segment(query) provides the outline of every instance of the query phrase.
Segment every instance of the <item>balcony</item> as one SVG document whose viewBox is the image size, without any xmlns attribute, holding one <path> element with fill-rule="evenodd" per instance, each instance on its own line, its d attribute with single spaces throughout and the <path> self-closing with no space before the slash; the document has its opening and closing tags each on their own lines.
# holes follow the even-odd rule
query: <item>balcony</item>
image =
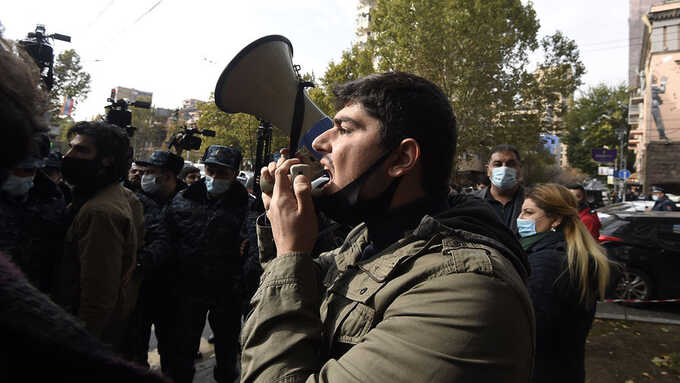
<svg viewBox="0 0 680 383">
<path fill-rule="evenodd" d="M 634 103 L 631 98 L 631 103 L 629 104 L 628 123 L 632 125 L 634 124 L 638 124 L 640 120 L 641 106 L 643 105 L 640 103 Z"/>
<path fill-rule="evenodd" d="M 640 136 L 644 134 L 644 133 L 643 129 L 631 129 L 629 132 L 629 136 L 631 139 L 635 136 Z"/>
</svg>

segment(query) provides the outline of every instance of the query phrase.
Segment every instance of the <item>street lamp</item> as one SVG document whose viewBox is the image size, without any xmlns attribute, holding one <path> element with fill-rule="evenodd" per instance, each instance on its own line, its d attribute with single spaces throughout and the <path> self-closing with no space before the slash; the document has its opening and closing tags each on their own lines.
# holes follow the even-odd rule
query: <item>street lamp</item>
<svg viewBox="0 0 680 383">
<path fill-rule="evenodd" d="M 619 141 L 619 154 L 620 158 L 619 159 L 619 177 L 621 174 L 621 170 L 625 170 L 626 168 L 624 152 L 624 140 L 627 132 L 625 126 L 620 126 L 615 129 L 615 133 Z M 625 180 L 622 180 L 621 186 L 619 192 L 619 196 L 622 201 L 625 201 Z"/>
</svg>

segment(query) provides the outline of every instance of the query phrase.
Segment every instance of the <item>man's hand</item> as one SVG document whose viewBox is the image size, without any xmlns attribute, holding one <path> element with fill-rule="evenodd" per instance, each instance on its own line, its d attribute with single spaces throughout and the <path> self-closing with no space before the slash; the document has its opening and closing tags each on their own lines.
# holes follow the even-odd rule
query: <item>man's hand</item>
<svg viewBox="0 0 680 383">
<path fill-rule="evenodd" d="M 262 192 L 262 197 L 267 216 L 271 223 L 273 237 L 277 248 L 277 256 L 294 252 L 301 252 L 310 254 L 314 246 L 318 232 L 318 224 L 311 194 L 311 183 L 304 175 L 300 175 L 295 178 L 295 184 L 291 185 L 289 173 L 292 165 L 300 163 L 298 159 L 283 160 L 283 158 L 277 163 L 273 162 L 261 170 L 261 179 L 274 183 L 274 189 L 271 195 Z"/>
</svg>

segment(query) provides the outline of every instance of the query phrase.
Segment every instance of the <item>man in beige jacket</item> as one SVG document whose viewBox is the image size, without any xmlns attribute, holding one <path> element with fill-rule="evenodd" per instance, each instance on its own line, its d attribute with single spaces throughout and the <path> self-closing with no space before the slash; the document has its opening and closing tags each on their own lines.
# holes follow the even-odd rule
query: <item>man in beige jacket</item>
<svg viewBox="0 0 680 383">
<path fill-rule="evenodd" d="M 450 200 L 447 194 L 457 134 L 453 112 L 448 99 L 433 83 L 406 73 L 384 73 L 353 81 L 335 89 L 338 108 L 333 127 L 316 138 L 312 147 L 324 156 L 321 161 L 330 180 L 313 199 L 309 179 L 298 175 L 292 185 L 288 172 L 297 159 L 282 160 L 261 170 L 262 180 L 275 183 L 273 194 L 262 194 L 269 222 L 258 220 L 258 238 L 264 273 L 242 333 L 242 382 L 528 382 L 533 364 L 535 336 L 534 314 L 525 284 L 529 271 L 527 261 L 514 235 L 482 201 L 461 195 Z M 317 235 L 316 209 L 341 223 L 357 225 L 340 248 L 313 259 L 311 252 Z"/>
<path fill-rule="evenodd" d="M 119 183 L 127 172 L 128 165 L 129 140 L 120 128 L 106 123 L 82 122 L 74 125 L 69 131 L 70 149 L 63 158 L 62 169 L 64 179 L 74 187 L 74 200 L 71 208 L 74 218 L 65 238 L 65 251 L 59 270 L 55 299 L 83 322 L 90 332 L 116 349 L 119 345 L 131 311 L 135 304 L 139 286 L 131 277 L 136 265 L 136 253 L 143 243 L 143 209 L 140 201 Z"/>
</svg>

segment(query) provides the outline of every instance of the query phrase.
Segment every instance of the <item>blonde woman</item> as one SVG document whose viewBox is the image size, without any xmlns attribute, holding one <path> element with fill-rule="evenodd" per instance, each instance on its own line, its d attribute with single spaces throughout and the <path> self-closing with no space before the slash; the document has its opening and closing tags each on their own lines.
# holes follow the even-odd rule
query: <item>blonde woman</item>
<svg viewBox="0 0 680 383">
<path fill-rule="evenodd" d="M 517 221 L 521 244 L 527 253 L 531 269 L 528 285 L 536 315 L 536 359 L 533 382 L 585 382 L 584 356 L 585 342 L 593 321 L 597 298 L 603 297 L 609 277 L 609 264 L 604 251 L 590 234 L 579 218 L 577 201 L 567 188 L 556 184 L 543 184 L 532 189 L 526 197 Z"/>
</svg>

